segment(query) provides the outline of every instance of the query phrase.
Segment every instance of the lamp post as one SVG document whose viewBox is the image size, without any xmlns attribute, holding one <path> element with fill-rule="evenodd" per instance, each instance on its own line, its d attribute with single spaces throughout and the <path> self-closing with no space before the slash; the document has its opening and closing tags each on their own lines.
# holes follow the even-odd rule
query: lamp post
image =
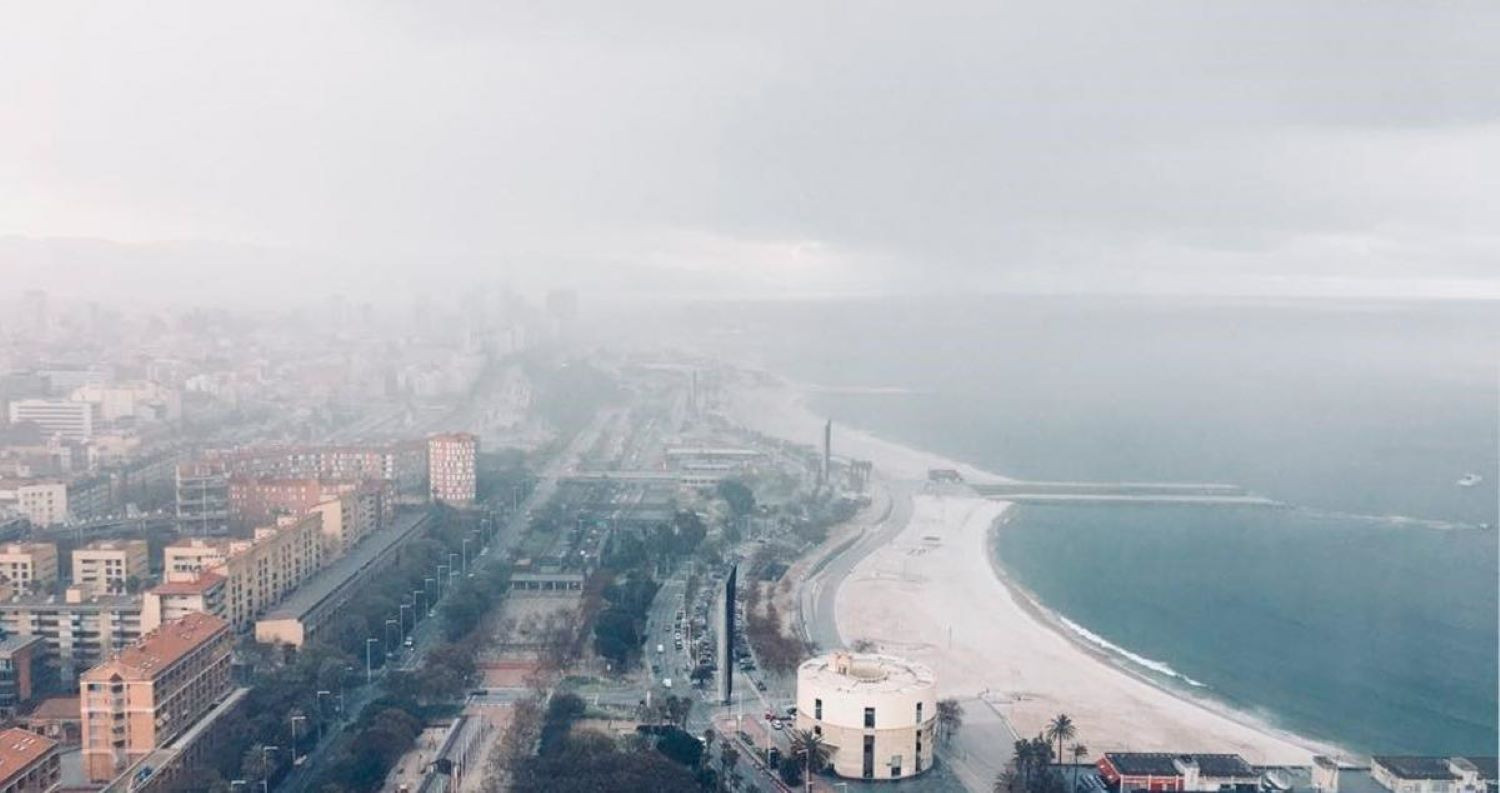
<svg viewBox="0 0 1500 793">
<path fill-rule="evenodd" d="M 435 602 L 432 596 L 431 588 L 433 584 L 437 583 L 437 579 L 430 577 L 426 577 L 424 580 L 424 592 L 427 596 L 430 603 Z M 439 593 L 438 597 L 441 598 L 441 587 L 439 587 Z"/>
<path fill-rule="evenodd" d="M 405 630 L 405 620 L 404 615 L 406 609 L 413 608 L 412 604 L 404 603 L 400 605 L 399 623 L 400 633 L 399 637 L 401 646 L 404 646 L 406 637 Z M 415 628 L 415 620 L 413 624 Z"/>
<path fill-rule="evenodd" d="M 422 617 L 426 615 L 428 608 L 428 600 L 426 591 L 420 589 L 413 590 L 412 597 L 414 612 L 414 634 L 416 624 Z M 419 611 L 416 607 L 419 596 L 422 601 L 422 607 Z"/>
<path fill-rule="evenodd" d="M 373 673 L 371 645 L 381 641 L 373 638 L 367 638 L 366 644 L 367 670 L 367 684 L 371 683 L 373 679 Z"/>
<path fill-rule="evenodd" d="M 280 749 L 275 745 L 266 745 L 262 747 L 262 783 L 263 793 L 269 793 L 269 763 L 268 758 L 270 752 Z"/>
<path fill-rule="evenodd" d="M 468 553 L 467 549 L 470 541 L 471 540 L 467 537 L 461 539 L 462 561 L 463 563 L 462 570 L 464 574 L 468 573 L 467 564 L 468 566 Z"/>
<path fill-rule="evenodd" d="M 439 564 L 436 568 L 437 574 L 439 581 L 440 590 L 441 592 L 447 582 L 447 576 L 444 572 L 448 569 L 447 565 Z"/>
<path fill-rule="evenodd" d="M 457 565 L 456 563 L 460 554 L 449 552 L 449 562 L 450 578 L 455 577 L 458 573 Z"/>
<path fill-rule="evenodd" d="M 302 715 L 290 715 L 292 742 L 291 741 L 292 760 L 293 767 L 298 764 L 297 729 L 298 720 L 305 721 L 306 717 Z"/>
<path fill-rule="evenodd" d="M 325 696 L 332 697 L 332 692 L 327 690 L 318 690 L 316 693 L 319 713 L 318 734 L 318 741 L 320 745 L 324 739 L 326 717 L 322 698 Z"/>
</svg>

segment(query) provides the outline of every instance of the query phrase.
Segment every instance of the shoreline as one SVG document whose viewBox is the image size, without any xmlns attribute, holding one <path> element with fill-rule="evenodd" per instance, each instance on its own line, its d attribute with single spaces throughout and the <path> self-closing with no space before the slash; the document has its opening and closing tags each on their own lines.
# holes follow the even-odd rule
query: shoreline
<svg viewBox="0 0 1500 793">
<path fill-rule="evenodd" d="M 1008 503 L 1006 510 L 993 521 L 985 540 L 985 553 L 997 580 L 1009 591 L 1019 607 L 1033 619 L 1073 645 L 1077 650 L 1171 696 L 1278 739 L 1301 746 L 1310 753 L 1349 758 L 1352 753 L 1268 722 L 1265 718 L 1248 713 L 1220 700 L 1150 675 L 1141 668 L 1141 664 L 1119 651 L 1094 644 L 1064 623 L 1066 617 L 1049 607 L 1034 593 L 1018 581 L 1005 567 L 999 553 L 999 537 L 1017 505 Z M 1172 674 L 1190 684 L 1204 685 L 1173 669 Z"/>
<path fill-rule="evenodd" d="M 860 560 L 837 585 L 837 623 L 845 636 L 875 639 L 871 633 L 895 633 L 880 644 L 933 665 L 949 694 L 978 692 L 1023 735 L 1036 731 L 1053 712 L 1069 712 L 1081 726 L 1080 734 L 1095 750 L 1238 751 L 1253 763 L 1306 763 L 1317 753 L 1344 754 L 1336 748 L 1287 731 L 1254 714 L 1148 675 L 1127 654 L 1089 643 L 1006 571 L 997 554 L 998 536 L 1015 505 L 971 497 L 919 495 L 918 515 L 891 542 Z M 796 441 L 814 437 L 823 421 L 806 406 L 806 390 L 783 378 L 761 373 L 748 401 L 738 403 L 737 420 L 767 434 Z M 925 480 L 926 468 L 943 467 L 958 469 L 968 481 L 1008 481 L 993 472 L 836 424 L 834 449 L 838 456 L 870 459 L 891 476 Z M 934 623 L 949 619 L 946 650 L 924 621 L 890 617 L 928 611 Z M 960 549 L 950 564 L 970 574 L 923 563 L 923 556 L 942 554 L 950 544 Z M 1028 634 L 1037 646 L 1021 651 L 994 638 L 1007 633 Z M 976 618 L 972 607 L 975 602 L 994 602 L 1014 609 L 996 608 Z M 979 636 L 966 647 L 954 647 L 956 629 Z M 1080 694 L 1076 681 L 1098 683 L 1098 696 Z M 973 567 L 974 539 L 984 559 Z M 969 525 L 988 511 L 995 512 L 980 526 Z"/>
</svg>

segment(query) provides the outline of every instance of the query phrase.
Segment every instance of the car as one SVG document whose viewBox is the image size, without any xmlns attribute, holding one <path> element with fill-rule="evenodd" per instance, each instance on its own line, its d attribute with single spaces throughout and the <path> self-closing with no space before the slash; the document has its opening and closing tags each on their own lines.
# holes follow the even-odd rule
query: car
<svg viewBox="0 0 1500 793">
<path fill-rule="evenodd" d="M 767 687 L 766 683 L 762 680 L 756 680 L 754 683 L 756 689 L 760 691 L 766 691 Z"/>
<path fill-rule="evenodd" d="M 794 717 L 797 713 L 797 707 L 794 705 L 790 705 L 785 708 L 785 712 L 788 717 Z"/>
<path fill-rule="evenodd" d="M 778 718 L 771 721 L 771 727 L 775 730 L 782 730 L 785 726 L 782 720 Z"/>
<path fill-rule="evenodd" d="M 414 647 L 414 637 L 409 636 L 404 639 L 403 645 L 408 648 Z"/>
</svg>

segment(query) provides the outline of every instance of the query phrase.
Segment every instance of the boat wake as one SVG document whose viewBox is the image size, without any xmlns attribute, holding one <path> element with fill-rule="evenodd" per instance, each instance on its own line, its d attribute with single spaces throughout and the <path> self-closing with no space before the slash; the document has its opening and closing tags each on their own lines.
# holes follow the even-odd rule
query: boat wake
<svg viewBox="0 0 1500 793">
<path fill-rule="evenodd" d="M 1057 614 L 1057 619 L 1071 632 L 1085 642 L 1109 654 L 1124 658 L 1131 663 L 1163 676 L 1181 681 L 1194 688 L 1207 688 L 1207 685 L 1176 670 L 1167 663 L 1145 657 L 1121 647 L 1109 641 L 1063 616 Z"/>
<path fill-rule="evenodd" d="M 1384 515 L 1353 513 L 1304 507 L 1298 507 L 1298 511 L 1313 518 L 1343 520 L 1389 526 L 1401 526 L 1442 531 L 1472 530 L 1486 528 L 1482 525 L 1463 522 L 1423 518 L 1399 515 Z"/>
</svg>

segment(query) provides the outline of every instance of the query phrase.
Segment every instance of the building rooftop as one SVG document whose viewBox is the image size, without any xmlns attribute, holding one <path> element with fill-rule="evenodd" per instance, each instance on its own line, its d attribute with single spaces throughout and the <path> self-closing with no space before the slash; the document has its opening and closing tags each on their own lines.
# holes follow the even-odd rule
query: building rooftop
<svg viewBox="0 0 1500 793">
<path fill-rule="evenodd" d="M 124 679 L 149 680 L 217 634 L 228 629 L 229 623 L 222 618 L 201 612 L 195 612 L 175 621 L 167 623 L 143 637 L 137 644 L 122 650 L 114 658 L 87 671 L 80 676 L 80 680 L 103 681 L 117 675 Z"/>
<path fill-rule="evenodd" d="M 7 657 L 19 650 L 36 643 L 46 641 L 44 637 L 39 635 L 12 634 L 0 640 L 0 657 Z"/>
<path fill-rule="evenodd" d="M 57 742 L 24 729 L 12 727 L 0 732 L 0 784 L 10 783 L 16 775 L 41 758 L 56 747 Z"/>
<path fill-rule="evenodd" d="M 1181 774 L 1174 762 L 1180 755 L 1169 753 L 1108 752 L 1104 755 L 1119 774 L 1134 776 L 1176 776 Z"/>
<path fill-rule="evenodd" d="M 925 665 L 890 655 L 837 652 L 815 657 L 802 663 L 798 671 L 799 684 L 804 681 L 836 691 L 853 693 L 886 692 L 900 692 L 931 687 L 935 681 L 933 674 Z"/>
<path fill-rule="evenodd" d="M 302 619 L 327 598 L 337 592 L 361 569 L 382 555 L 392 546 L 402 541 L 427 520 L 427 514 L 423 510 L 398 514 L 389 526 L 368 536 L 345 554 L 307 580 L 273 610 L 262 616 L 260 620 Z"/>
<path fill-rule="evenodd" d="M 1500 759 L 1495 756 L 1466 756 L 1462 758 L 1468 761 L 1474 765 L 1480 778 L 1487 781 L 1492 781 L 1497 779 L 1497 759 Z"/>
<path fill-rule="evenodd" d="M 1457 778 L 1450 767 L 1448 757 L 1414 756 L 1374 756 L 1372 760 L 1389 771 L 1398 778 L 1414 780 L 1449 780 Z"/>
<path fill-rule="evenodd" d="M 1258 777 L 1257 773 L 1239 754 L 1193 754 L 1188 757 L 1198 765 L 1201 775 L 1205 777 L 1224 778 L 1236 777 L 1249 778 Z"/>
<path fill-rule="evenodd" d="M 51 609 L 74 611 L 141 611 L 141 597 L 132 595 L 113 595 L 103 594 L 91 595 L 77 602 L 67 602 L 65 597 L 43 594 L 16 594 L 7 599 L 0 600 L 0 611 Z"/>
<path fill-rule="evenodd" d="M 162 595 L 188 595 L 201 594 L 223 584 L 226 580 L 224 576 L 213 572 L 204 571 L 199 573 L 197 578 L 190 581 L 168 582 L 159 585 L 150 590 L 153 594 Z"/>
</svg>

